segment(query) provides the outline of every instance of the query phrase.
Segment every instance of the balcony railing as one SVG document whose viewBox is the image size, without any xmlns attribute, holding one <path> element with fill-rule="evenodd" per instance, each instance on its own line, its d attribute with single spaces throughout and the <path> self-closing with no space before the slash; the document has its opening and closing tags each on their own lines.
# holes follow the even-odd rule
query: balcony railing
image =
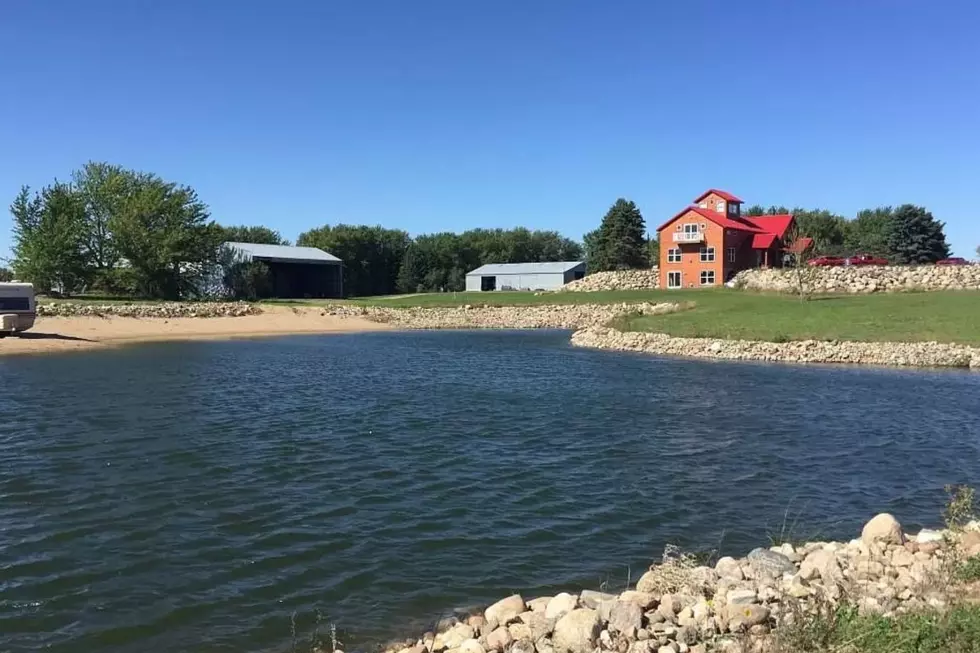
<svg viewBox="0 0 980 653">
<path fill-rule="evenodd" d="M 700 232 L 675 232 L 673 235 L 673 242 L 678 243 L 699 243 L 704 241 L 704 234 Z"/>
</svg>

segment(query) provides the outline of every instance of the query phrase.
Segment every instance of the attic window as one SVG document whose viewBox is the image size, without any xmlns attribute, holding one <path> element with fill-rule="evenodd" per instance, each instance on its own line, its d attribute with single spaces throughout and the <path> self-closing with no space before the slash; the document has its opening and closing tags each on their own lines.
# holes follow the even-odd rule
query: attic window
<svg viewBox="0 0 980 653">
<path fill-rule="evenodd" d="M 719 212 L 724 213 L 725 211 L 725 202 L 722 200 L 718 200 L 716 203 L 716 211 Z"/>
<path fill-rule="evenodd" d="M 707 209 L 707 201 L 702 201 L 699 205 L 700 208 Z"/>
</svg>

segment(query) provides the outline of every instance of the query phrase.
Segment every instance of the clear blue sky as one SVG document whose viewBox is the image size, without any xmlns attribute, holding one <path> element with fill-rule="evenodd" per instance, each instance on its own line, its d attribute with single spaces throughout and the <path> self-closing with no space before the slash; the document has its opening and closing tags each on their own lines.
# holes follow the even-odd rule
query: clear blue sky
<svg viewBox="0 0 980 653">
<path fill-rule="evenodd" d="M 289 238 L 321 223 L 371 223 L 418 232 L 526 225 L 582 238 L 619 195 L 636 200 L 652 230 L 709 186 L 733 191 L 749 203 L 818 206 L 851 216 L 860 208 L 909 202 L 924 205 L 943 221 L 956 254 L 970 256 L 980 240 L 977 194 L 980 178 L 980 7 L 974 2 L 908 0 L 716 1 L 594 0 L 114 0 L 4 0 L 0 6 L 0 198 L 6 206 L 21 184 L 42 185 L 93 159 L 150 171 L 197 188 L 219 222 L 271 225 Z M 9 248 L 9 215 L 0 224 L 0 253 Z"/>
</svg>

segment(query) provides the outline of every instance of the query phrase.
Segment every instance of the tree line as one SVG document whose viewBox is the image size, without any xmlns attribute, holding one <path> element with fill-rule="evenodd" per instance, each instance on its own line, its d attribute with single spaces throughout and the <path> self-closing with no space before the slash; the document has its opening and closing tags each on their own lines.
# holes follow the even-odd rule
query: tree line
<svg viewBox="0 0 980 653">
<path fill-rule="evenodd" d="M 784 206 L 772 206 L 765 208 L 759 205 L 749 206 L 744 213 L 747 217 L 790 213 L 794 215 L 798 233 L 813 239 L 812 255 L 845 256 L 862 253 L 884 258 L 893 263 L 904 264 L 931 263 L 949 257 L 950 249 L 944 234 L 945 223 L 938 221 L 925 207 L 906 204 L 896 207 L 887 206 L 861 210 L 853 220 L 827 210 L 795 208 L 791 210 Z"/>
<path fill-rule="evenodd" d="M 16 278 L 32 282 L 39 292 L 58 292 L 69 295 L 83 292 L 170 299 L 221 295 L 251 299 L 266 295 L 271 287 L 265 265 L 245 261 L 220 245 L 227 241 L 283 245 L 291 244 L 276 230 L 267 226 L 219 225 L 192 188 L 109 163 L 91 162 L 71 174 L 67 181 L 56 181 L 35 192 L 24 186 L 10 206 L 13 222 L 13 270 L 0 267 L 0 281 Z M 373 226 L 344 224 L 326 225 L 300 233 L 296 245 L 321 248 L 342 259 L 346 295 L 359 296 L 464 290 L 466 273 L 484 264 L 586 260 L 590 272 L 649 267 L 659 261 L 659 242 L 648 236 L 644 218 L 634 202 L 619 198 L 609 209 L 596 229 L 586 234 L 581 244 L 554 231 L 516 229 L 476 229 L 411 236 L 402 230 Z M 863 210 L 850 220 L 829 211 L 754 205 L 744 211 L 749 216 L 792 212 L 797 217 L 798 234 L 814 238 L 814 254 L 835 254 L 865 252 L 900 263 L 932 262 L 949 255 L 942 224 L 923 208 L 910 205 Z"/>
</svg>

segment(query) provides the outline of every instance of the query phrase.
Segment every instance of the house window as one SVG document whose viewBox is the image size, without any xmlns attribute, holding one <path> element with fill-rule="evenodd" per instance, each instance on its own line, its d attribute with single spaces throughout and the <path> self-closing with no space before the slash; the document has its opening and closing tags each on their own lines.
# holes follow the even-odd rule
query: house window
<svg viewBox="0 0 980 653">
<path fill-rule="evenodd" d="M 727 261 L 730 263 L 734 263 L 736 260 L 736 249 L 733 247 L 728 247 L 727 250 Z"/>
<path fill-rule="evenodd" d="M 700 258 L 701 262 L 715 262 L 715 247 L 701 247 L 700 250 Z"/>
<path fill-rule="evenodd" d="M 700 274 L 700 285 L 715 285 L 715 270 L 702 270 Z"/>
<path fill-rule="evenodd" d="M 668 282 L 668 288 L 681 288 L 681 272 L 677 271 L 675 272 L 668 272 L 667 278 Z"/>
<path fill-rule="evenodd" d="M 681 262 L 681 248 L 669 248 L 668 251 L 668 263 L 677 263 Z"/>
<path fill-rule="evenodd" d="M 720 200 L 716 202 L 716 211 L 722 213 L 726 212 L 725 211 L 725 202 L 722 200 Z"/>
<path fill-rule="evenodd" d="M 707 203 L 707 201 L 704 201 L 699 204 L 699 207 L 703 209 L 707 209 L 708 208 Z"/>
<path fill-rule="evenodd" d="M 699 232 L 697 224 L 684 224 L 684 234 L 696 234 Z"/>
</svg>

